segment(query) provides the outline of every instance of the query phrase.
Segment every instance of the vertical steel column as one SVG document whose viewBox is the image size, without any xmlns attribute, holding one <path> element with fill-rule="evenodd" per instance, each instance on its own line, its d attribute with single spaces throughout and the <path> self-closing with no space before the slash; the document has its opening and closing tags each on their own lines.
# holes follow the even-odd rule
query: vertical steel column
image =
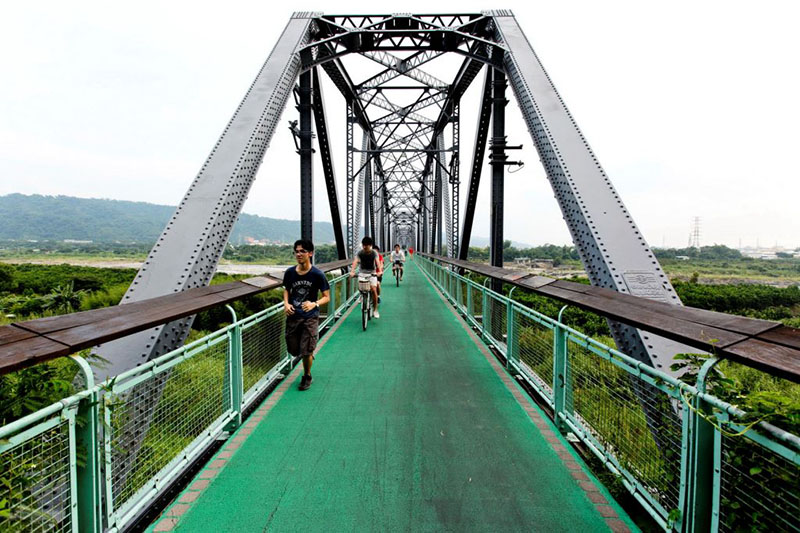
<svg viewBox="0 0 800 533">
<path fill-rule="evenodd" d="M 493 76 L 492 149 L 491 159 L 492 171 L 491 214 L 490 265 L 503 268 L 503 261 L 504 171 L 506 138 L 505 133 L 505 107 L 509 101 L 505 98 L 505 90 L 507 85 L 505 73 L 498 69 L 493 69 Z M 492 290 L 502 293 L 502 281 L 492 279 Z"/>
<path fill-rule="evenodd" d="M 354 195 L 354 188 L 356 177 L 354 174 L 354 119 L 352 106 L 349 102 L 347 106 L 346 123 L 346 212 L 347 236 L 347 246 L 349 255 L 355 253 L 356 245 L 357 226 L 359 223 L 355 215 L 356 205 Z"/>
<path fill-rule="evenodd" d="M 299 76 L 299 103 L 298 107 L 300 118 L 299 122 L 300 126 L 300 179 L 301 223 L 301 238 L 313 241 L 313 166 L 312 127 L 312 75 L 310 71 L 306 71 Z"/>
<path fill-rule="evenodd" d="M 443 255 L 443 227 L 445 222 L 443 215 L 443 196 L 444 178 L 441 171 L 441 167 L 437 165 L 438 173 L 436 182 L 435 201 L 435 219 L 437 223 L 436 229 L 437 233 L 435 242 L 437 246 L 436 251 L 437 255 Z"/>
<path fill-rule="evenodd" d="M 421 250 L 427 253 L 431 252 L 428 241 L 428 219 L 429 215 L 427 205 L 428 205 L 427 180 L 426 176 L 423 175 L 421 193 L 421 199 L 420 203 L 421 207 L 422 224 L 420 229 L 422 238 L 421 243 Z"/>
<path fill-rule="evenodd" d="M 451 117 L 453 132 L 453 149 L 450 168 L 450 182 L 452 186 L 451 233 L 451 244 L 448 250 L 448 257 L 459 257 L 459 231 L 460 209 L 460 101 L 456 100 L 454 103 L 452 119 Z"/>
<path fill-rule="evenodd" d="M 480 107 L 475 137 L 475 145 L 466 206 L 458 257 L 462 260 L 467 260 L 479 187 L 489 128 L 492 108 L 492 68 L 487 68 L 484 83 L 483 94 Z"/>
<path fill-rule="evenodd" d="M 374 222 L 372 194 L 372 158 L 368 157 L 367 164 L 364 171 L 364 218 L 365 236 L 369 236 L 374 238 Z"/>
<path fill-rule="evenodd" d="M 337 250 L 338 259 L 344 259 L 348 256 L 347 247 L 344 240 L 340 211 L 337 188 L 330 144 L 327 127 L 327 122 L 321 85 L 317 68 L 312 69 L 313 106 L 314 116 L 320 154 L 326 185 L 327 194 L 329 203 L 332 223 Z"/>
</svg>

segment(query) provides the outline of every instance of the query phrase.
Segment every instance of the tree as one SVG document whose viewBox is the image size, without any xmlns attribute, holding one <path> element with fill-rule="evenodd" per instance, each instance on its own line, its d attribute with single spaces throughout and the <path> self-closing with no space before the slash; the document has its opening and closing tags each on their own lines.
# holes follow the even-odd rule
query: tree
<svg viewBox="0 0 800 533">
<path fill-rule="evenodd" d="M 15 289 L 17 285 L 16 283 L 14 274 L 15 270 L 13 266 L 5 264 L 0 264 L 0 292 L 11 291 Z"/>
</svg>

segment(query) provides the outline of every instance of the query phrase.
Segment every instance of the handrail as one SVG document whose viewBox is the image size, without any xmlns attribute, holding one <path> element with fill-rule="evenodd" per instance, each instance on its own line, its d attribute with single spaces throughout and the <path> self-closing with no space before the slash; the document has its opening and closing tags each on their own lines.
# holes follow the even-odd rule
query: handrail
<svg viewBox="0 0 800 533">
<path fill-rule="evenodd" d="M 261 276 L 223 284 L 203 287 L 111 307 L 14 323 L 0 327 L 0 375 L 64 356 L 162 324 L 246 297 L 255 295 L 281 286 L 283 280 L 270 276 Z M 329 272 L 349 266 L 350 260 L 339 260 L 317 265 L 323 272 Z"/>
<path fill-rule="evenodd" d="M 463 268 L 555 299 L 688 345 L 800 384 L 800 330 L 784 326 L 778 322 L 750 318 L 665 303 L 638 297 L 608 289 L 561 280 L 419 252 L 421 256 Z"/>
</svg>

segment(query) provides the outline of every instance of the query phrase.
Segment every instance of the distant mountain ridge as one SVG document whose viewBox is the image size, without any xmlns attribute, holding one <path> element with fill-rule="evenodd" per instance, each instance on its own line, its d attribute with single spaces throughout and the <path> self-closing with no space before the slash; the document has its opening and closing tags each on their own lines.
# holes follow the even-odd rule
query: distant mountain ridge
<svg viewBox="0 0 800 533">
<path fill-rule="evenodd" d="M 101 199 L 88 199 L 65 196 L 54 196 L 10 194 L 0 198 L 0 239 L 13 240 L 90 240 L 98 242 L 152 243 L 157 239 L 175 210 L 174 206 L 159 205 L 141 202 Z M 291 243 L 299 237 L 301 223 L 296 220 L 277 219 L 241 213 L 233 229 L 230 241 L 235 244 L 244 244 L 247 238 L 276 242 Z M 314 227 L 314 241 L 318 243 L 330 243 L 335 241 L 331 222 L 315 222 Z"/>
</svg>

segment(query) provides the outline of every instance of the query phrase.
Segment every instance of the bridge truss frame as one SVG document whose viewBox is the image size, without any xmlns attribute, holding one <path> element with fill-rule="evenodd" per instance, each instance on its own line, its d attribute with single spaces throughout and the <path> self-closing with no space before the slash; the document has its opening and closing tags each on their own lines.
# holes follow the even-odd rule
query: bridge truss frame
<svg viewBox="0 0 800 533">
<path fill-rule="evenodd" d="M 339 257 L 344 258 L 358 250 L 362 227 L 386 251 L 395 241 L 450 257 L 467 257 L 491 117 L 492 215 L 492 265 L 502 267 L 504 169 L 507 164 L 504 114 L 506 85 L 513 91 L 592 285 L 681 306 L 681 302 L 510 10 L 462 14 L 326 15 L 308 12 L 295 13 L 128 290 L 122 304 L 209 285 L 288 99 L 296 91 L 299 119 L 302 237 L 313 238 L 312 114 L 315 120 Z M 189 317 L 100 346 L 97 352 L 110 363 L 96 370 L 101 380 L 159 357 L 184 343 L 194 318 Z M 346 232 L 342 229 L 319 71 L 323 69 L 347 103 Z M 460 220 L 460 100 L 482 69 L 486 71 L 463 225 Z M 667 373 L 674 354 L 693 350 L 676 342 L 609 320 L 618 348 L 640 361 Z M 442 81 L 424 70 L 425 64 L 448 52 L 464 58 L 453 81 Z M 341 59 L 347 54 L 358 54 L 384 67 L 380 73 L 356 84 Z M 411 105 L 393 104 L 388 93 L 409 90 L 420 92 Z M 162 391 L 158 383 L 148 393 L 155 401 Z M 414 87 L 397 86 L 392 81 L 402 77 Z M 660 424 L 648 413 L 654 433 Z M 422 113 L 436 109 L 435 119 Z M 386 111 L 375 119 L 374 108 Z"/>
</svg>

